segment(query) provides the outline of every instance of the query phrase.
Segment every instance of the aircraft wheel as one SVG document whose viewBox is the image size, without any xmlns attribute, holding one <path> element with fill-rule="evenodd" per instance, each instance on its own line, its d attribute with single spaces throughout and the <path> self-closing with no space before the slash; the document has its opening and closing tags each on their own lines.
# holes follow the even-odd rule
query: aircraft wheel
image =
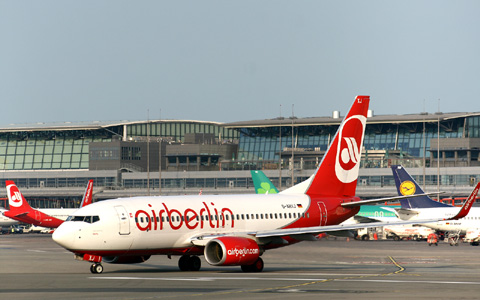
<svg viewBox="0 0 480 300">
<path fill-rule="evenodd" d="M 258 258 L 256 262 L 252 265 L 252 268 L 254 272 L 261 272 L 263 270 L 264 266 L 264 264 L 263 259 L 259 258 Z"/>
<path fill-rule="evenodd" d="M 103 266 L 99 263 L 94 263 L 96 264 L 92 264 L 90 268 L 90 271 L 95 274 L 99 274 L 103 272 Z"/>
<path fill-rule="evenodd" d="M 189 268 L 189 264 L 190 256 L 188 255 L 184 255 L 182 256 L 181 256 L 178 262 L 179 269 L 182 271 L 187 271 L 191 268 Z"/>
<path fill-rule="evenodd" d="M 264 267 L 264 263 L 262 259 L 260 258 L 258 258 L 256 262 L 254 264 L 248 265 L 241 265 L 241 268 L 243 272 L 260 272 L 262 271 Z"/>
<path fill-rule="evenodd" d="M 201 267 L 201 261 L 199 257 L 197 256 L 192 256 L 190 257 L 189 257 L 187 262 L 188 264 L 188 269 L 191 271 L 199 271 Z"/>
<path fill-rule="evenodd" d="M 241 265 L 241 270 L 244 272 L 252 272 L 252 268 L 251 265 Z"/>
</svg>

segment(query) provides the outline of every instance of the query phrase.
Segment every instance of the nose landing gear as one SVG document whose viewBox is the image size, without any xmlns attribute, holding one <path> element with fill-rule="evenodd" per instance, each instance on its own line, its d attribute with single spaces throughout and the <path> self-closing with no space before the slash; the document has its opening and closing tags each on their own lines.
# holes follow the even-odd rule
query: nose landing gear
<svg viewBox="0 0 480 300">
<path fill-rule="evenodd" d="M 90 269 L 91 273 L 98 274 L 102 273 L 103 271 L 103 267 L 101 263 L 95 263 L 91 265 Z"/>
</svg>

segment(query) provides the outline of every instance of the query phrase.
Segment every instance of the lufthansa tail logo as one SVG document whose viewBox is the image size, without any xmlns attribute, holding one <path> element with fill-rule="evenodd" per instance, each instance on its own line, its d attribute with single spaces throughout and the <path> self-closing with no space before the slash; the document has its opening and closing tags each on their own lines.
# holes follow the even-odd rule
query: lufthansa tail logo
<svg viewBox="0 0 480 300">
<path fill-rule="evenodd" d="M 415 184 L 411 181 L 405 181 L 403 182 L 402 182 L 399 188 L 401 194 L 405 196 L 410 195 L 414 195 L 416 191 L 416 189 Z"/>
</svg>

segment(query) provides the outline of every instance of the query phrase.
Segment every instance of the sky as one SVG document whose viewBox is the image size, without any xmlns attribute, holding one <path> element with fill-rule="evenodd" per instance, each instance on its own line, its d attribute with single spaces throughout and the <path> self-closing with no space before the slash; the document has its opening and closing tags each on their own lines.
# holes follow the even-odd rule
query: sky
<svg viewBox="0 0 480 300">
<path fill-rule="evenodd" d="M 357 95 L 371 95 L 370 109 L 376 114 L 404 114 L 425 112 L 480 112 L 480 1 L 383 1 L 358 0 L 330 1 L 283 0 L 199 1 L 46 0 L 36 1 L 0 0 L 0 99 L 2 115 L 0 125 L 46 122 L 77 122 L 161 119 L 195 120 L 229 122 L 266 119 L 293 115 L 300 117 L 330 116 L 335 109 L 344 115 Z"/>
</svg>

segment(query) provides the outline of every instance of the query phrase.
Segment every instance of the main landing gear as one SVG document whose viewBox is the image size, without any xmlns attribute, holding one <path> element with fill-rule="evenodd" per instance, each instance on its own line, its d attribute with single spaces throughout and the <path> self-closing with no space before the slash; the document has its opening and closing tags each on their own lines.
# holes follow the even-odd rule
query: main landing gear
<svg viewBox="0 0 480 300">
<path fill-rule="evenodd" d="M 263 270 L 264 266 L 264 264 L 263 260 L 259 257 L 253 264 L 249 265 L 242 265 L 241 268 L 243 272 L 260 272 Z"/>
<path fill-rule="evenodd" d="M 185 255 L 181 256 L 178 262 L 178 265 L 181 271 L 199 271 L 201 267 L 201 261 L 199 257 L 197 256 L 196 256 Z"/>
<path fill-rule="evenodd" d="M 90 269 L 91 273 L 98 274 L 102 273 L 103 271 L 103 267 L 101 263 L 95 263 L 91 265 Z"/>
</svg>

